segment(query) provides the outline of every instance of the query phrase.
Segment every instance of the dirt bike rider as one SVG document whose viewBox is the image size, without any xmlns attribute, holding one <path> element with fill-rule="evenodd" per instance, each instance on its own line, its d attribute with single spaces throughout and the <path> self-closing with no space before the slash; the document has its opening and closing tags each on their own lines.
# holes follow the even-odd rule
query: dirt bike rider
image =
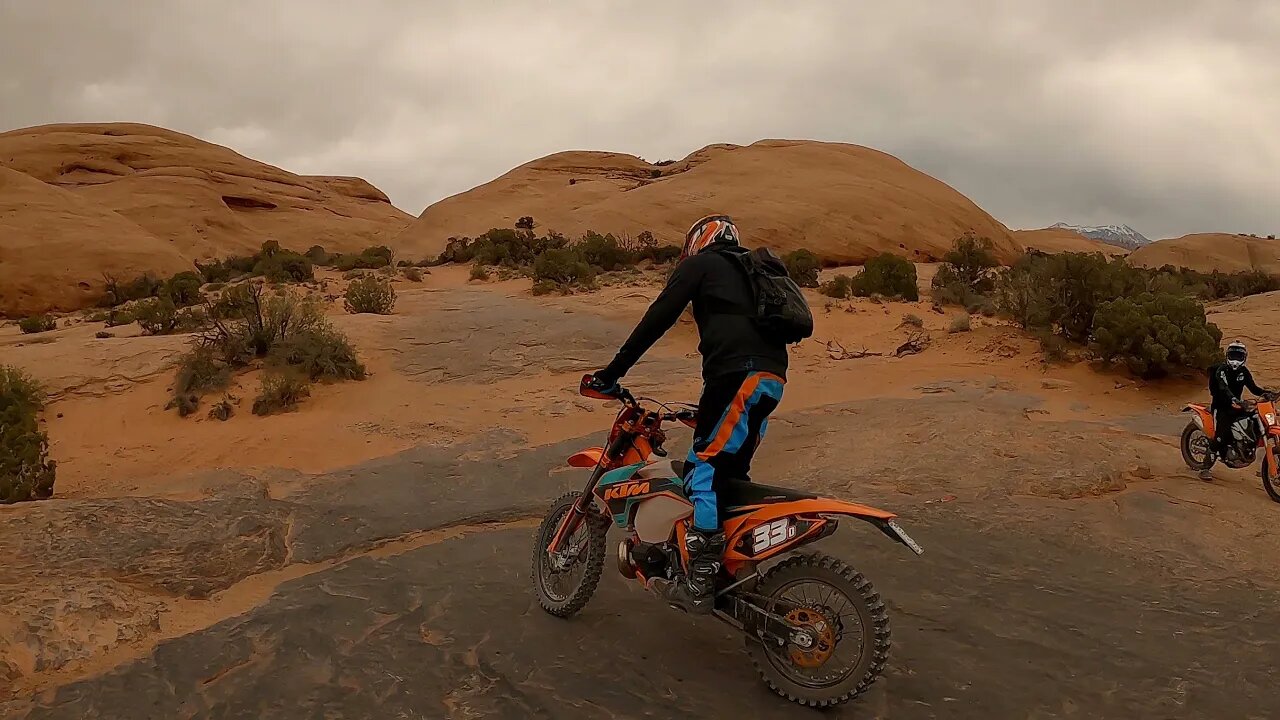
<svg viewBox="0 0 1280 720">
<path fill-rule="evenodd" d="M 713 610 L 715 583 L 726 544 L 716 492 L 717 481 L 726 477 L 747 480 L 752 457 L 767 430 L 767 418 L 781 400 L 789 360 L 786 344 L 763 336 L 749 316 L 754 308 L 753 289 L 733 255 L 745 253 L 732 220 L 727 215 L 711 215 L 698 220 L 687 232 L 683 252 L 669 281 L 609 365 L 595 374 L 590 387 L 602 392 L 616 391 L 618 382 L 656 341 L 675 324 L 690 302 L 700 338 L 704 385 L 698 408 L 698 421 L 684 476 L 688 496 L 694 507 L 693 522 L 685 537 L 690 560 L 688 576 L 681 580 L 655 579 L 654 586 L 674 607 L 705 614 Z"/>
<path fill-rule="evenodd" d="M 1231 427 L 1240 418 L 1249 414 L 1241 397 L 1246 388 L 1259 397 L 1269 392 L 1257 385 L 1246 365 L 1248 354 L 1247 348 L 1241 341 L 1234 341 L 1226 348 L 1226 360 L 1209 368 L 1209 387 L 1212 397 L 1211 410 L 1214 418 L 1215 436 L 1210 441 L 1210 451 L 1220 455 L 1224 454 L 1228 445 L 1232 442 Z"/>
</svg>

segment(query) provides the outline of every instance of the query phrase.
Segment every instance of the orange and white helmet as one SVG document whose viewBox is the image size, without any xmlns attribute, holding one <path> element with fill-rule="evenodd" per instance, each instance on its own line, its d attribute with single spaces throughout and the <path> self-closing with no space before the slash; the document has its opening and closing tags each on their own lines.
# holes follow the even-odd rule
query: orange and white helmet
<svg viewBox="0 0 1280 720">
<path fill-rule="evenodd" d="M 728 215 L 708 215 L 694 223 L 687 233 L 683 251 L 680 257 L 680 261 L 700 252 L 710 245 L 717 242 L 731 242 L 735 244 L 739 244 L 739 238 L 737 230 L 732 220 Z"/>
</svg>

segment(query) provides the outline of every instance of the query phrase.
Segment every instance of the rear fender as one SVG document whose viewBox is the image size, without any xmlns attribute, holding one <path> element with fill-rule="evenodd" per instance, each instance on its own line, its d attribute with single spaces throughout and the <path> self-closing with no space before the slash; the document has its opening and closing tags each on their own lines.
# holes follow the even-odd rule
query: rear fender
<svg viewBox="0 0 1280 720">
<path fill-rule="evenodd" d="M 1188 412 L 1192 413 L 1192 420 L 1200 430 L 1212 438 L 1214 432 L 1213 417 L 1211 411 L 1204 406 L 1196 404 L 1188 404 L 1183 408 L 1182 412 Z"/>
<path fill-rule="evenodd" d="M 727 520 L 725 524 L 726 540 L 725 567 L 732 575 L 743 565 L 760 562 L 834 533 L 839 516 L 853 517 L 871 523 L 896 542 L 900 542 L 918 554 L 924 551 L 896 525 L 894 513 L 855 503 L 819 498 L 761 505 L 749 513 Z"/>
</svg>

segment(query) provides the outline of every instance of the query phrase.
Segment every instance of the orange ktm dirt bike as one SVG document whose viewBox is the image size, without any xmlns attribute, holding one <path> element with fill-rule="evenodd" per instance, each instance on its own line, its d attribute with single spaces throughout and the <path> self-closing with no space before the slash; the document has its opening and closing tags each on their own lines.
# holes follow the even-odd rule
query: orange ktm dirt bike
<svg viewBox="0 0 1280 720">
<path fill-rule="evenodd" d="M 823 707 L 844 703 L 867 689 L 883 671 L 890 646 L 890 628 L 885 606 L 869 580 L 842 561 L 820 553 L 792 554 L 803 546 L 834 533 L 841 516 L 867 521 L 917 554 L 924 552 L 899 526 L 892 512 L 783 488 L 733 480 L 717 483 L 717 495 L 725 516 L 726 551 L 717 585 L 714 615 L 745 635 L 747 650 L 766 683 L 777 693 L 804 706 Z M 550 614 L 568 618 L 584 608 L 598 586 L 606 554 L 606 533 L 612 522 L 626 533 L 615 549 L 619 573 L 650 587 L 650 579 L 684 577 L 690 559 L 683 540 L 694 510 L 684 491 L 684 462 L 666 459 L 664 423 L 678 421 L 695 428 L 696 409 L 688 405 L 667 405 L 620 390 L 614 397 L 588 390 L 589 375 L 579 390 L 589 398 L 617 400 L 622 404 L 604 447 L 588 448 L 567 459 L 570 466 L 592 469 L 584 489 L 556 499 L 536 533 L 532 572 L 538 602 Z"/>
<path fill-rule="evenodd" d="M 1277 464 L 1280 460 L 1280 419 L 1277 415 L 1277 402 L 1280 398 L 1280 392 L 1267 392 L 1256 402 L 1245 400 L 1245 408 L 1248 412 L 1233 423 L 1231 429 L 1231 442 L 1217 453 L 1228 467 L 1236 469 L 1248 467 L 1257 460 L 1260 453 L 1262 462 L 1260 472 L 1264 488 L 1273 501 L 1280 502 L 1280 471 Z M 1192 418 L 1182 433 L 1180 446 L 1184 461 L 1193 470 L 1202 471 L 1210 469 L 1218 458 L 1209 448 L 1209 439 L 1215 435 L 1215 420 L 1208 406 L 1190 403 L 1182 411 L 1193 413 Z"/>
</svg>

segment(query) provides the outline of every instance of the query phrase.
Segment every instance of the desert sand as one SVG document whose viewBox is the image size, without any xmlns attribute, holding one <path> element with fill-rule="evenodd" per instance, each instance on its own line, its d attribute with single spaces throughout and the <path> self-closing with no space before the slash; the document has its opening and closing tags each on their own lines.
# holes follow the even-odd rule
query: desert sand
<svg viewBox="0 0 1280 720">
<path fill-rule="evenodd" d="M 1158 268 L 1167 265 L 1185 267 L 1205 273 L 1214 272 L 1230 273 L 1254 270 L 1280 276 L 1280 240 L 1221 233 L 1202 233 L 1154 242 L 1135 251 L 1129 257 L 1129 262 L 1143 267 Z"/>
<path fill-rule="evenodd" d="M 587 230 L 634 236 L 647 229 L 666 244 L 681 244 L 690 222 L 711 212 L 723 212 L 735 217 L 745 238 L 783 252 L 807 247 L 830 264 L 858 264 L 885 251 L 923 262 L 939 259 L 960 235 L 969 231 L 992 239 L 1002 260 L 1011 262 L 1021 251 L 1008 229 L 956 190 L 885 153 L 856 145 L 788 140 L 764 140 L 748 146 L 711 145 L 671 164 L 657 166 L 628 154 L 578 151 L 559 153 L 525 164 L 490 182 L 429 206 L 397 241 L 409 253 L 437 255 L 451 236 L 475 236 L 493 227 L 511 227 L 520 216 L 532 216 L 541 227 L 576 237 Z"/>
<path fill-rule="evenodd" d="M 318 243 L 331 252 L 352 252 L 391 240 L 412 218 L 392 205 L 385 194 L 359 178 L 301 176 L 242 156 L 229 149 L 169 130 L 139 124 L 115 123 L 92 125 L 49 125 L 0 133 L 0 314 L 17 315 L 50 309 L 69 310 L 87 306 L 96 300 L 103 286 L 102 272 L 117 272 L 126 280 L 148 271 L 164 273 L 191 268 L 193 261 L 238 254 L 252 254 L 265 240 L 274 239 L 285 247 L 302 251 Z"/>
</svg>

